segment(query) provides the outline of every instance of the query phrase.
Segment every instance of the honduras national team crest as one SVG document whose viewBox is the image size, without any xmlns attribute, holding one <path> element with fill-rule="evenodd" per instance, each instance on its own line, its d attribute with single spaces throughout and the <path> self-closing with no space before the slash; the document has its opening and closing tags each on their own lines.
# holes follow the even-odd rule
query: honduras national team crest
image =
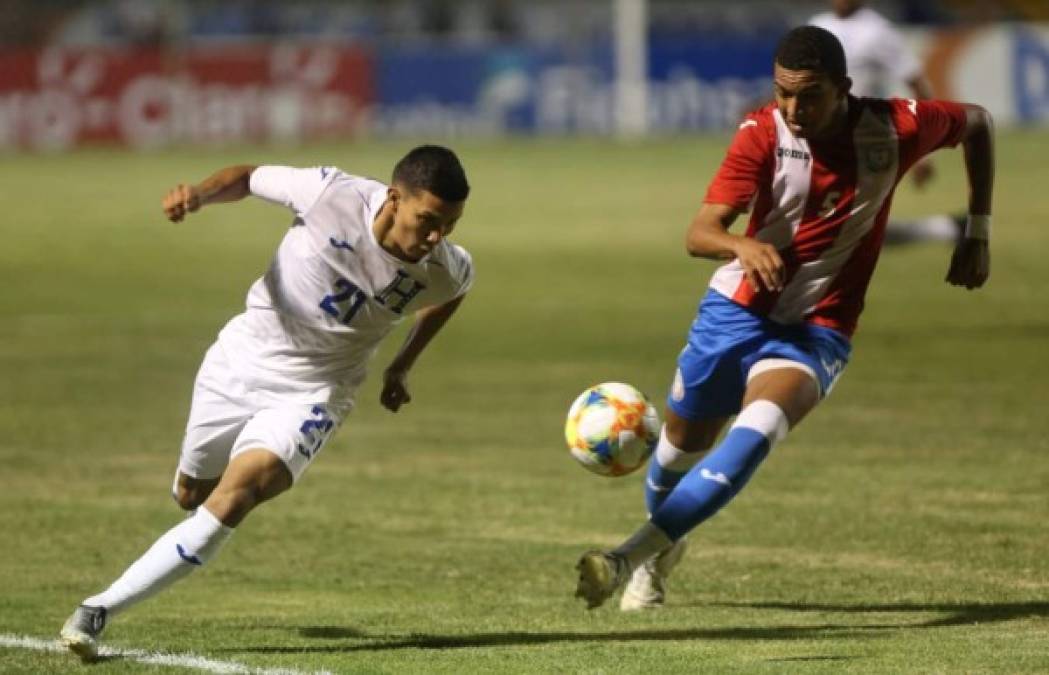
<svg viewBox="0 0 1049 675">
<path fill-rule="evenodd" d="M 892 161 L 892 147 L 888 145 L 873 145 L 866 148 L 864 152 L 864 157 L 866 168 L 873 173 L 880 173 L 890 168 Z"/>
</svg>

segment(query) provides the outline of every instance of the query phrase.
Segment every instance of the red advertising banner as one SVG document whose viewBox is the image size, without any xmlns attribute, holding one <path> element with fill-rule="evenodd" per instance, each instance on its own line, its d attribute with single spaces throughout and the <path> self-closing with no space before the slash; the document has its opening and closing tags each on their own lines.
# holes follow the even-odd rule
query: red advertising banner
<svg viewBox="0 0 1049 675">
<path fill-rule="evenodd" d="M 363 116 L 374 96 L 372 57 L 362 49 L 331 45 L 290 45 L 201 46 L 174 51 L 102 48 L 61 49 L 27 52 L 0 52 L 0 149 L 62 150 L 87 142 L 116 142 L 141 149 L 183 143 L 223 143 L 272 140 L 293 141 L 355 134 L 364 122 Z"/>
</svg>

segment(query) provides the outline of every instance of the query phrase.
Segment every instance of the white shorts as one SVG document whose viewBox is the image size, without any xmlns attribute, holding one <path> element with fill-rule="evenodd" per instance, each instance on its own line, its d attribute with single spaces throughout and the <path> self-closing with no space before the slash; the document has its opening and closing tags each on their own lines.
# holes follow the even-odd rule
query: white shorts
<svg viewBox="0 0 1049 675">
<path fill-rule="evenodd" d="M 260 387 L 256 378 L 249 388 L 231 365 L 220 344 L 214 344 L 207 353 L 195 381 L 192 403 L 178 466 L 180 472 L 194 478 L 209 479 L 221 476 L 232 457 L 248 449 L 265 449 L 277 455 L 289 469 L 294 481 L 298 480 L 352 408 L 352 401 L 320 401 L 312 403 L 293 400 L 282 401 L 279 395 Z"/>
</svg>

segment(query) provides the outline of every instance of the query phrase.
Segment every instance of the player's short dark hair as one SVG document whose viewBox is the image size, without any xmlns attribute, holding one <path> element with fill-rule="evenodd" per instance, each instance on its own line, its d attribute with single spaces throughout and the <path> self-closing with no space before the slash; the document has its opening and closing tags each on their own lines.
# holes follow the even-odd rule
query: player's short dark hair
<svg viewBox="0 0 1049 675">
<path fill-rule="evenodd" d="M 847 76 L 845 55 L 841 43 L 831 32 L 816 26 L 807 25 L 792 29 L 782 38 L 777 47 L 774 62 L 789 70 L 805 70 L 825 73 L 834 83 L 843 83 Z"/>
<path fill-rule="evenodd" d="M 447 202 L 464 202 L 469 194 L 469 187 L 463 167 L 454 152 L 447 148 L 435 145 L 423 145 L 413 149 L 395 165 L 391 181 L 406 188 L 412 192 L 424 190 Z"/>
</svg>

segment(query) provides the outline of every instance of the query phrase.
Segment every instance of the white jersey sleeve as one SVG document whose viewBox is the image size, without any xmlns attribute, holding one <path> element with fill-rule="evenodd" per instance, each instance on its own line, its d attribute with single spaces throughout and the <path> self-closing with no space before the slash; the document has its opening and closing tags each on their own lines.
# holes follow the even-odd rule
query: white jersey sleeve
<svg viewBox="0 0 1049 675">
<path fill-rule="evenodd" d="M 324 190 L 340 171 L 332 167 L 292 168 L 294 167 L 266 165 L 257 167 L 250 176 L 250 190 L 252 194 L 268 201 L 282 205 L 292 210 L 298 216 L 305 214 L 316 202 Z"/>
</svg>

